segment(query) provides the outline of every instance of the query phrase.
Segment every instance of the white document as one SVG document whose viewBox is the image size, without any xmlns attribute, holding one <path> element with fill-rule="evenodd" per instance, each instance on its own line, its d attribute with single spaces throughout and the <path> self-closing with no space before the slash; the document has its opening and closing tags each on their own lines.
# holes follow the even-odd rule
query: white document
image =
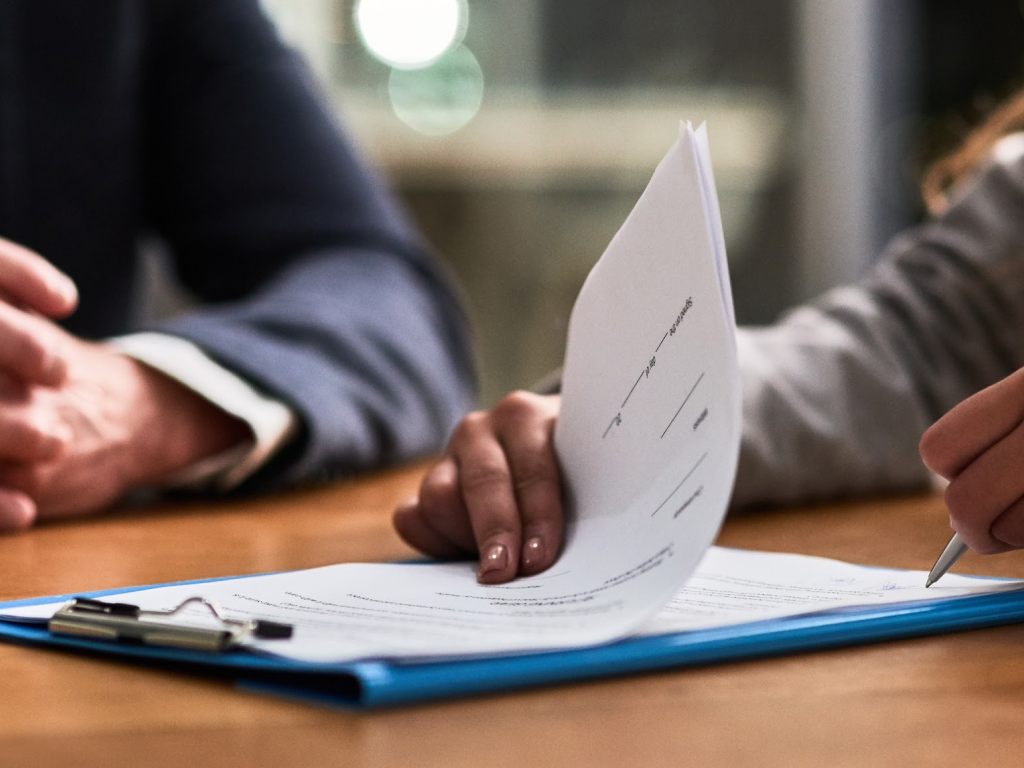
<svg viewBox="0 0 1024 768">
<path fill-rule="evenodd" d="M 539 587 L 526 580 L 505 586 L 497 599 L 476 600 L 464 590 L 473 573 L 471 567 L 422 565 L 392 566 L 348 564 L 288 573 L 248 577 L 202 585 L 184 585 L 120 594 L 115 599 L 153 609 L 167 609 L 198 593 L 215 601 L 231 618 L 264 618 L 295 625 L 291 641 L 252 641 L 253 651 L 304 661 L 326 663 L 375 658 L 421 659 L 518 651 L 524 647 L 481 643 L 479 638 L 493 632 L 506 639 L 511 605 L 522 600 L 518 615 L 525 620 L 535 614 L 531 596 Z M 948 575 L 930 589 L 923 588 L 925 572 L 862 567 L 824 558 L 726 549 L 711 547 L 694 574 L 659 611 L 632 634 L 649 635 L 705 629 L 846 608 L 954 599 L 971 595 L 1022 588 L 1022 581 Z M 550 607 L 535 624 L 538 642 L 552 646 L 592 616 L 586 598 Z M 54 603 L 3 612 L 6 617 L 48 619 L 61 604 Z M 199 607 L 183 612 L 191 624 L 212 626 L 209 614 Z M 547 577 L 554 584 L 563 576 L 557 570 Z"/>
<path fill-rule="evenodd" d="M 692 573 L 720 528 L 732 488 L 740 437 L 739 384 L 727 267 L 705 133 L 686 123 L 634 209 L 585 282 L 571 315 L 563 384 L 563 402 L 555 440 L 567 494 L 568 519 L 564 551 L 549 572 L 501 586 L 477 585 L 471 564 L 356 564 L 201 586 L 202 594 L 221 602 L 230 615 L 280 616 L 284 610 L 298 626 L 294 640 L 266 647 L 292 656 L 319 660 L 488 653 L 591 645 L 623 636 L 656 613 Z M 159 589 L 120 596 L 146 608 L 170 608 L 197 587 Z M 342 635 L 332 628 L 330 642 L 305 642 L 327 618 L 332 621 L 344 617 Z"/>
<path fill-rule="evenodd" d="M 924 588 L 927 572 L 859 566 L 831 559 L 791 554 L 746 551 L 711 547 L 695 573 L 653 619 L 644 624 L 636 634 L 646 635 L 688 631 L 850 608 L 935 601 L 1024 588 L 1024 582 L 1017 580 L 985 578 L 948 574 L 930 588 Z"/>
</svg>

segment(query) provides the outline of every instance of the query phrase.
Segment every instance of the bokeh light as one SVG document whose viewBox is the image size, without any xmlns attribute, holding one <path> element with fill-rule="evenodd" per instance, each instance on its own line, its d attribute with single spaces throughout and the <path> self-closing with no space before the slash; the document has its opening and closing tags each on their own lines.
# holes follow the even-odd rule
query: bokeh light
<svg viewBox="0 0 1024 768">
<path fill-rule="evenodd" d="M 359 0 L 355 8 L 356 28 L 363 43 L 372 55 L 392 67 L 403 69 L 417 69 L 431 65 L 463 38 L 468 21 L 468 6 L 466 0 Z"/>
<path fill-rule="evenodd" d="M 393 69 L 389 78 L 388 89 L 393 110 L 401 120 L 415 130 L 426 135 L 437 136 L 452 133 L 465 125 L 475 116 L 481 105 L 484 87 L 483 73 L 479 63 L 471 51 L 462 45 L 456 45 L 428 67 L 419 69 Z"/>
</svg>

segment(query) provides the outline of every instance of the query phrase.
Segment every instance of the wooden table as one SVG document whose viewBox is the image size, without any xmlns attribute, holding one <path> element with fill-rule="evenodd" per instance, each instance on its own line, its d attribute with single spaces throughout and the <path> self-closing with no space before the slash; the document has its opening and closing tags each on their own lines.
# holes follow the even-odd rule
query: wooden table
<svg viewBox="0 0 1024 768">
<path fill-rule="evenodd" d="M 604 766 L 1016 766 L 1024 762 L 1024 625 L 938 637 L 521 692 L 365 714 L 352 714 L 237 692 L 227 683 L 52 652 L 0 645 L 0 766 L 41 765 L 94 766 L 469 766 L 489 768 Z M 414 489 L 422 468 L 414 467 L 327 488 L 245 503 L 179 505 L 46 526 L 0 540 L 0 599 L 313 566 L 343 561 L 396 559 L 410 554 L 390 530 L 390 509 Z M 949 535 L 941 498 L 928 496 L 747 515 L 728 521 L 720 541 L 726 545 L 833 556 L 863 563 L 921 569 L 929 567 Z M 1024 553 L 982 559 L 968 554 L 958 571 L 1024 576 Z"/>
</svg>

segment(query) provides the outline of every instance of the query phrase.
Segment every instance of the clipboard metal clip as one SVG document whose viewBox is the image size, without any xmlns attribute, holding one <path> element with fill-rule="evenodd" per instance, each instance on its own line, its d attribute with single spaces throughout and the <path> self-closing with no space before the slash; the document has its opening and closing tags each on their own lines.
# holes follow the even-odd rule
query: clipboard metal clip
<svg viewBox="0 0 1024 768">
<path fill-rule="evenodd" d="M 134 605 L 123 603 L 111 603 L 89 598 L 77 597 L 64 604 L 47 623 L 50 633 L 105 640 L 135 642 L 151 645 L 210 651 L 224 651 L 236 647 L 248 638 L 267 639 L 289 639 L 292 635 L 293 625 L 264 620 L 239 620 L 226 618 L 214 602 L 202 597 L 190 597 L 169 611 L 143 610 Z M 220 627 L 207 627 L 167 620 L 194 603 L 206 607 L 218 621 Z"/>
</svg>

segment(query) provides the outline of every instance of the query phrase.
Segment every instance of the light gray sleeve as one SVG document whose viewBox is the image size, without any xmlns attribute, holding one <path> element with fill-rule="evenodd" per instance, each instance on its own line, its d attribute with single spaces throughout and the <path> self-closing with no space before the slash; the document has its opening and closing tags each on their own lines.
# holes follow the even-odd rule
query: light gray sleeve
<svg viewBox="0 0 1024 768">
<path fill-rule="evenodd" d="M 926 485 L 930 478 L 917 453 L 923 430 L 958 402 L 1024 366 L 1024 153 L 1003 151 L 964 188 L 944 215 L 894 240 L 873 272 L 858 285 L 830 291 L 812 304 L 794 310 L 772 327 L 740 330 L 739 352 L 744 391 L 744 429 L 734 507 L 758 503 L 788 503 L 854 494 L 907 490 Z"/>
</svg>

